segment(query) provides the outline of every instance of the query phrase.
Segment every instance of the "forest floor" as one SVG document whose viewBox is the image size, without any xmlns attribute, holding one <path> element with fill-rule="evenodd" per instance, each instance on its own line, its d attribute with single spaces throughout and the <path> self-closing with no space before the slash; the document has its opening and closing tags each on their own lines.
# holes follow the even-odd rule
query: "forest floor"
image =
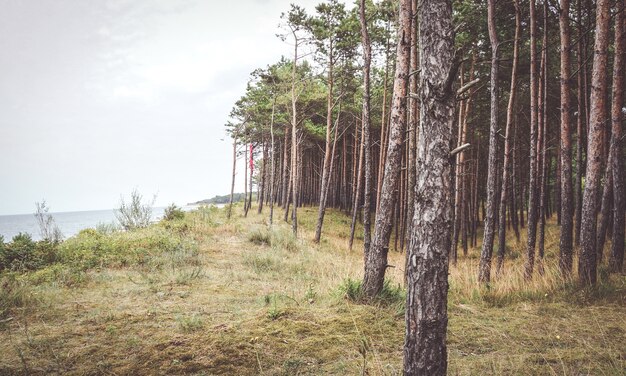
<svg viewBox="0 0 626 376">
<path fill-rule="evenodd" d="M 328 211 L 321 244 L 312 243 L 317 208 L 300 208 L 300 239 L 293 239 L 289 224 L 282 222 L 282 210 L 276 209 L 273 229 L 267 230 L 267 207 L 260 216 L 254 208 L 245 219 L 237 206 L 235 218 L 227 221 L 223 210 L 202 210 L 188 214 L 180 223 L 159 226 L 194 245 L 191 251 L 181 246 L 166 256 L 144 249 L 147 258 L 139 264 L 91 267 L 78 282 L 67 283 L 29 273 L 15 277 L 21 296 L 18 303 L 0 318 L 0 374 L 152 375 L 157 374 L 196 375 L 301 375 L 305 374 L 368 375 L 401 375 L 404 330 L 403 253 L 391 251 L 385 299 L 369 304 L 358 303 L 358 282 L 362 275 L 363 257 L 359 238 L 351 252 L 347 250 L 350 219 L 338 211 Z M 486 288 L 475 283 L 480 248 L 470 249 L 467 256 L 460 255 L 458 266 L 451 266 L 448 339 L 449 373 L 453 375 L 626 375 L 626 276 L 609 276 L 602 270 L 597 288 L 582 290 L 574 283 L 561 282 L 555 267 L 558 239 L 558 228 L 551 222 L 547 230 L 545 273 L 526 284 L 521 275 L 525 242 L 509 236 L 508 259 L 503 275 Z"/>
</svg>

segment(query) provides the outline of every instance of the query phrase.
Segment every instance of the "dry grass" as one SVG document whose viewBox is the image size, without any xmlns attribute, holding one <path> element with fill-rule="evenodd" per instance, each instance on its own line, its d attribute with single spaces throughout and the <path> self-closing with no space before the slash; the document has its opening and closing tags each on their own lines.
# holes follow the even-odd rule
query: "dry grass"
<svg viewBox="0 0 626 376">
<path fill-rule="evenodd" d="M 312 245 L 316 209 L 300 209 L 302 219 L 300 239 L 293 239 L 288 225 L 278 220 L 270 231 L 265 217 L 253 213 L 227 221 L 221 212 L 206 210 L 194 213 L 169 229 L 197 244 L 197 254 L 161 255 L 154 269 L 146 265 L 89 270 L 83 284 L 30 283 L 28 278 L 19 279 L 24 298 L 0 325 L 0 374 L 92 374 L 141 375 L 164 374 L 206 375 L 217 374 L 240 375 L 352 374 L 393 375 L 401 373 L 404 316 L 400 305 L 361 305 L 343 298 L 341 287 L 347 279 L 360 280 L 363 259 L 358 238 L 353 252 L 347 250 L 348 219 L 340 213 L 329 211 L 321 244 Z M 626 374 L 626 281 L 624 276 L 605 277 L 595 290 L 582 290 L 560 279 L 555 269 L 555 228 L 550 227 L 544 275 L 526 284 L 521 275 L 523 256 L 506 262 L 505 273 L 486 288 L 476 284 L 477 250 L 470 250 L 470 258 L 461 258 L 457 267 L 451 269 L 449 340 L 450 373 L 461 375 L 490 374 L 588 374 L 609 375 Z M 390 252 L 389 280 L 393 286 L 402 285 L 404 253 Z M 510 241 L 512 254 L 523 254 L 523 246 Z"/>
</svg>

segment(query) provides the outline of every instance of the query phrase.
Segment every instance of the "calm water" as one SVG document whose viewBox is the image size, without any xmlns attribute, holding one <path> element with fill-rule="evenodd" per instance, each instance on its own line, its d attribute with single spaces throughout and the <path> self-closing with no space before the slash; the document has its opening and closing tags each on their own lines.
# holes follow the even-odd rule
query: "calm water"
<svg viewBox="0 0 626 376">
<path fill-rule="evenodd" d="M 65 212 L 55 213 L 51 213 L 62 233 L 65 239 L 76 234 L 81 230 L 87 228 L 93 228 L 99 224 L 106 224 L 117 223 L 115 216 L 114 210 L 97 210 L 95 211 Z M 27 214 L 23 215 L 8 215 L 0 216 L 0 233 L 4 238 L 5 242 L 9 242 L 14 236 L 21 232 L 30 234 L 34 240 L 40 240 L 39 228 L 33 214 Z M 152 219 L 156 221 L 162 218 L 165 208 L 161 207 L 154 207 L 152 213 Z M 190 206 L 184 206 L 182 210 L 189 211 L 196 207 Z"/>
</svg>

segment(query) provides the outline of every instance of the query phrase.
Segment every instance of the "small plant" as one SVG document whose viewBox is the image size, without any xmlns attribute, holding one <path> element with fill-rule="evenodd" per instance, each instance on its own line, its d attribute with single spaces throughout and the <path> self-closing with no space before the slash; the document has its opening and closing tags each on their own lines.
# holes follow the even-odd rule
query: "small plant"
<svg viewBox="0 0 626 376">
<path fill-rule="evenodd" d="M 45 199 L 40 203 L 36 201 L 36 211 L 34 215 L 37 221 L 39 227 L 41 238 L 44 240 L 56 243 L 60 242 L 63 238 L 63 234 L 58 227 L 53 217 L 49 212 L 49 208 L 47 205 Z"/>
<path fill-rule="evenodd" d="M 99 233 L 103 235 L 108 235 L 113 233 L 119 231 L 119 228 L 114 222 L 108 223 L 101 222 L 96 225 L 95 230 Z"/>
<path fill-rule="evenodd" d="M 271 245 L 272 242 L 271 235 L 267 230 L 255 230 L 249 234 L 248 239 L 251 243 L 259 245 Z"/>
<path fill-rule="evenodd" d="M 140 228 L 144 228 L 148 226 L 152 218 L 152 208 L 156 200 L 156 196 L 154 196 L 151 202 L 143 203 L 143 196 L 135 189 L 131 194 L 131 201 L 127 204 L 122 196 L 121 196 L 119 209 L 115 211 L 116 217 L 122 227 L 126 230 L 132 230 Z"/>
<path fill-rule="evenodd" d="M 362 281 L 348 278 L 339 286 L 338 290 L 342 297 L 353 302 L 377 304 L 384 306 L 396 306 L 400 307 L 404 304 L 405 296 L 404 291 L 400 285 L 394 287 L 389 280 L 385 280 L 381 291 L 373 299 L 369 299 L 366 297 L 362 287 Z"/>
<path fill-rule="evenodd" d="M 284 313 L 283 311 L 278 308 L 276 296 L 270 298 L 273 303 L 271 307 L 268 310 L 267 314 L 269 319 L 273 321 L 281 317 Z M 266 301 L 267 303 L 267 298 Z"/>
<path fill-rule="evenodd" d="M 204 323 L 201 317 L 195 314 L 187 317 L 181 316 L 176 317 L 176 320 L 180 328 L 183 332 L 193 332 L 201 329 L 204 327 Z"/>
<path fill-rule="evenodd" d="M 185 216 L 185 212 L 179 207 L 173 203 L 165 209 L 163 219 L 166 221 L 182 220 Z"/>
<path fill-rule="evenodd" d="M 364 293 L 362 287 L 362 281 L 358 280 L 354 280 L 350 278 L 346 278 L 339 287 L 338 290 L 341 296 L 346 299 L 353 302 L 359 302 L 363 301 Z"/>
</svg>

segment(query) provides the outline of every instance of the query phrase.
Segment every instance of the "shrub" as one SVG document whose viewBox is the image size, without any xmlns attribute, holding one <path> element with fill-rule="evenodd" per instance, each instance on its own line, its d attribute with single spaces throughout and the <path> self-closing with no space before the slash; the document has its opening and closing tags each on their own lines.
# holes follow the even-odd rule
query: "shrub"
<svg viewBox="0 0 626 376">
<path fill-rule="evenodd" d="M 0 280 L 0 320 L 8 316 L 11 309 L 16 308 L 23 307 L 29 304 L 34 299 L 29 288 L 17 279 L 15 273 L 5 273 Z"/>
<path fill-rule="evenodd" d="M 135 189 L 131 194 L 131 201 L 127 204 L 122 196 L 119 209 L 115 213 L 117 219 L 122 227 L 126 230 L 133 230 L 139 228 L 144 228 L 149 225 L 152 217 L 152 207 L 156 199 L 156 195 L 151 202 L 144 203 L 142 195 Z"/>
<path fill-rule="evenodd" d="M 165 209 L 163 220 L 167 221 L 180 220 L 184 219 L 185 215 L 185 213 L 181 208 L 176 206 L 173 202 L 172 204 Z"/>
<path fill-rule="evenodd" d="M 259 245 L 271 245 L 272 242 L 271 235 L 267 230 L 255 230 L 249 234 L 248 239 L 250 242 Z"/>
<path fill-rule="evenodd" d="M 40 230 L 40 234 L 43 239 L 50 242 L 59 242 L 63 239 L 63 235 L 55 222 L 53 216 L 49 212 L 49 208 L 44 199 L 41 203 L 37 202 L 36 205 L 36 213 L 34 214 L 38 224 Z"/>
<path fill-rule="evenodd" d="M 122 267 L 134 265 L 149 265 L 158 267 L 164 263 L 163 256 L 168 255 L 174 256 L 181 254 L 193 256 L 196 252 L 194 243 L 185 240 L 160 226 L 154 226 L 140 231 L 124 232 L 118 232 L 106 235 L 93 230 L 82 231 L 76 236 L 67 240 L 58 247 L 58 258 L 60 262 L 68 265 L 78 270 L 86 270 L 101 267 Z"/>
<path fill-rule="evenodd" d="M 360 303 L 372 303 L 384 306 L 397 306 L 400 308 L 404 304 L 405 298 L 405 293 L 400 285 L 394 287 L 390 280 L 385 280 L 382 289 L 374 299 L 367 299 L 364 293 L 361 280 L 354 280 L 350 278 L 346 278 L 338 289 L 339 292 L 342 297 L 353 302 Z"/>
</svg>

